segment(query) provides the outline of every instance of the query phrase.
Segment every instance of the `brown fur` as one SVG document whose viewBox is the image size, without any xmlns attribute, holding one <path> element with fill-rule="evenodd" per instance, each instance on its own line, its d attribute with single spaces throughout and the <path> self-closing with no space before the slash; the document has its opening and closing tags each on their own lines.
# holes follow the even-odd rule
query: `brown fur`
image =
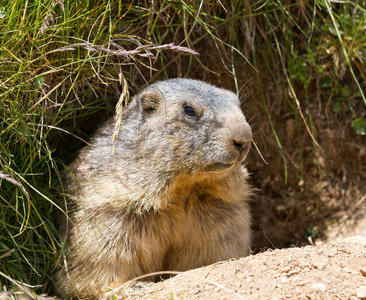
<svg viewBox="0 0 366 300">
<path fill-rule="evenodd" d="M 112 155 L 113 144 L 111 140 L 114 127 L 112 119 L 99 129 L 92 141 L 92 146 L 84 147 L 70 169 L 74 174 L 67 177 L 71 192 L 70 201 L 70 224 L 65 236 L 72 251 L 64 268 L 56 273 L 57 286 L 64 295 L 86 298 L 101 298 L 108 289 L 140 275 L 152 272 L 167 270 L 181 271 L 232 258 L 238 258 L 248 254 L 250 243 L 250 217 L 247 203 L 251 190 L 247 182 L 248 173 L 242 163 L 248 152 L 251 139 L 251 130 L 240 108 L 239 100 L 235 94 L 199 81 L 183 79 L 175 79 L 156 83 L 135 96 L 124 113 L 120 133 L 115 143 L 115 154 Z"/>
</svg>

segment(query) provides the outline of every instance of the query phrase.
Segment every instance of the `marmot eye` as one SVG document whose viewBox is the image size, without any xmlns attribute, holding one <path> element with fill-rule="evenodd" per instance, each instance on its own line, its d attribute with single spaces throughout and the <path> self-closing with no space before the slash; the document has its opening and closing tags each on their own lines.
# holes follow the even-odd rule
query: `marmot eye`
<svg viewBox="0 0 366 300">
<path fill-rule="evenodd" d="M 187 116 L 192 117 L 197 117 L 197 115 L 194 109 L 190 106 L 187 105 L 183 107 L 184 112 Z"/>
</svg>

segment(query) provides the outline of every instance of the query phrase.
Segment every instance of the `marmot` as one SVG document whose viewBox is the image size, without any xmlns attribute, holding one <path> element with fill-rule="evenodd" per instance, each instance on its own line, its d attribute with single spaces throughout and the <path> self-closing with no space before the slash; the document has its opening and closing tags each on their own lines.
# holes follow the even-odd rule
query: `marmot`
<svg viewBox="0 0 366 300">
<path fill-rule="evenodd" d="M 248 173 L 243 163 L 251 145 L 252 131 L 240 107 L 240 101 L 234 93 L 197 80 L 185 79 L 171 79 L 153 84 L 135 96 L 124 111 L 119 135 L 114 144 L 111 139 L 114 129 L 114 120 L 107 121 L 97 132 L 89 145 L 82 149 L 78 157 L 70 166 L 72 174 L 66 178 L 71 192 L 69 203 L 69 222 L 66 239 L 71 251 L 64 268 L 56 274 L 57 286 L 63 295 L 94 299 L 101 298 L 106 291 L 140 275 L 164 270 L 181 271 L 203 266 L 224 260 L 246 256 L 250 249 L 250 217 L 248 202 L 252 189 L 247 182 Z"/>
</svg>

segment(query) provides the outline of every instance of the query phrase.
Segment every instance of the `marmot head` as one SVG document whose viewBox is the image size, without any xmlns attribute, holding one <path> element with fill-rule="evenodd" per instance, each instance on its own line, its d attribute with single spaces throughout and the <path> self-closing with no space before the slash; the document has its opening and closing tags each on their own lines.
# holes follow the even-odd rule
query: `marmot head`
<svg viewBox="0 0 366 300">
<path fill-rule="evenodd" d="M 127 123 L 131 122 L 138 123 L 134 130 L 138 132 L 134 143 L 136 152 L 133 160 L 143 162 L 143 167 L 155 168 L 157 172 L 171 174 L 183 174 L 212 173 L 225 174 L 234 167 L 242 163 L 248 153 L 252 137 L 251 129 L 245 117 L 240 108 L 240 102 L 237 96 L 231 92 L 200 81 L 187 79 L 174 79 L 155 83 L 136 95 L 126 112 L 125 119 Z"/>
</svg>

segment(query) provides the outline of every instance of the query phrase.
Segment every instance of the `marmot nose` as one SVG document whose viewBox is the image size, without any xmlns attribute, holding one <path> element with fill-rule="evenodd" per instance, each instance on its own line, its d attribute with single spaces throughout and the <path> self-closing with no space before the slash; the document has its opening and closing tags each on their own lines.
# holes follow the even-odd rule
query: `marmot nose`
<svg viewBox="0 0 366 300">
<path fill-rule="evenodd" d="M 234 129 L 237 129 L 233 131 L 232 141 L 235 148 L 236 148 L 239 153 L 239 160 L 244 160 L 249 151 L 251 143 L 252 135 L 251 127 L 248 125 L 243 126 Z"/>
<path fill-rule="evenodd" d="M 242 141 L 234 140 L 234 145 L 239 152 L 243 152 L 241 151 L 247 152 L 245 151 L 249 150 L 250 144 L 250 140 L 249 142 L 245 141 Z"/>
</svg>

